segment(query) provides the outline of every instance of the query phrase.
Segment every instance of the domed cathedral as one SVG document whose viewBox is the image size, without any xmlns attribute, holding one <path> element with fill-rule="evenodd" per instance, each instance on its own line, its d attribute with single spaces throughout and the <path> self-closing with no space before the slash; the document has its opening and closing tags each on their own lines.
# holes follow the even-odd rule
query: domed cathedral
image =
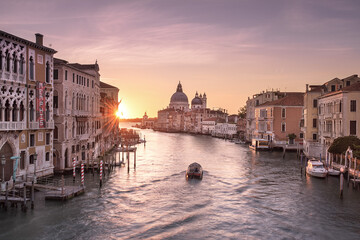
<svg viewBox="0 0 360 240">
<path fill-rule="evenodd" d="M 188 111 L 189 109 L 189 107 L 188 98 L 184 92 L 183 92 L 181 83 L 179 81 L 176 92 L 171 96 L 169 108 L 172 108 L 176 110 Z"/>
<path fill-rule="evenodd" d="M 207 100 L 206 93 L 203 94 L 205 95 L 200 94 L 199 96 L 197 91 L 195 95 L 195 96 L 191 102 L 191 109 L 204 109 L 206 108 Z"/>
</svg>

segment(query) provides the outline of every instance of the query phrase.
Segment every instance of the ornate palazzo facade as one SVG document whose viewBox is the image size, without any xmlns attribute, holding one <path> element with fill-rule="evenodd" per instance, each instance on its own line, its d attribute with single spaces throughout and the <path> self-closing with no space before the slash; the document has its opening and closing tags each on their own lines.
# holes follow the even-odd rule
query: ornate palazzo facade
<svg viewBox="0 0 360 240">
<path fill-rule="evenodd" d="M 5 169 L 5 181 L 9 181 L 14 172 L 16 177 L 23 180 L 27 180 L 35 176 L 40 176 L 49 174 L 53 172 L 52 131 L 54 126 L 53 117 L 53 55 L 57 51 L 43 46 L 43 36 L 40 34 L 36 34 L 36 42 L 31 42 L 0 30 L 0 157 L 4 156 L 6 160 Z M 21 158 L 16 161 L 10 159 L 13 156 Z"/>
</svg>

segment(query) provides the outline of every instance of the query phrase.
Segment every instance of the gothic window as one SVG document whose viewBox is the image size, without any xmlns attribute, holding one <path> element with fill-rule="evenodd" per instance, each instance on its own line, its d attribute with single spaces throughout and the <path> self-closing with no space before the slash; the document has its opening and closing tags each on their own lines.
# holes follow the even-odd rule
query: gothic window
<svg viewBox="0 0 360 240">
<path fill-rule="evenodd" d="M 72 132 L 72 136 L 74 139 L 75 135 L 75 123 L 73 125 Z"/>
<path fill-rule="evenodd" d="M 19 65 L 20 69 L 19 70 L 20 74 L 24 74 L 24 58 L 22 54 L 20 56 L 20 64 Z"/>
<path fill-rule="evenodd" d="M 18 121 L 17 116 L 18 111 L 18 107 L 16 103 L 16 101 L 14 101 L 12 108 L 12 121 L 14 122 Z"/>
<path fill-rule="evenodd" d="M 10 72 L 10 54 L 8 50 L 6 53 L 6 71 Z"/>
<path fill-rule="evenodd" d="M 5 104 L 5 121 L 10 121 L 10 104 L 8 99 Z"/>
<path fill-rule="evenodd" d="M 69 71 L 65 70 L 65 80 L 67 80 L 67 76 L 68 72 Z"/>
<path fill-rule="evenodd" d="M 49 83 L 50 81 L 50 65 L 48 61 L 46 64 L 46 82 Z M 55 77 L 54 75 L 54 78 L 55 79 L 58 79 L 56 78 Z"/>
<path fill-rule="evenodd" d="M 17 73 L 17 60 L 15 52 L 13 55 L 13 72 L 16 73 Z"/>
<path fill-rule="evenodd" d="M 50 153 L 48 152 L 46 152 L 45 161 L 50 161 Z"/>
<path fill-rule="evenodd" d="M 32 56 L 31 55 L 29 62 L 29 76 L 30 80 L 34 80 L 34 61 Z"/>
<path fill-rule="evenodd" d="M 30 117 L 30 122 L 32 122 L 36 119 L 33 118 L 35 117 L 34 114 L 35 116 L 34 109 L 34 105 L 32 100 L 29 105 L 29 116 L 30 114 L 29 119 Z"/>
</svg>

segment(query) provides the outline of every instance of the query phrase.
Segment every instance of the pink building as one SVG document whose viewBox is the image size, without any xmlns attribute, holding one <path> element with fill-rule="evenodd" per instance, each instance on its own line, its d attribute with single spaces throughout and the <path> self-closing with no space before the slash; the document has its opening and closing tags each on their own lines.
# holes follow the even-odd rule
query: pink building
<svg viewBox="0 0 360 240">
<path fill-rule="evenodd" d="M 255 110 L 256 130 L 254 131 L 255 138 L 262 139 L 266 139 L 275 143 L 282 143 L 280 144 L 288 143 L 289 138 L 289 134 L 295 134 L 296 136 L 295 141 L 298 142 L 302 141 L 303 135 L 300 128 L 300 122 L 302 118 L 303 100 L 303 93 L 287 93 L 285 97 L 277 100 L 265 103 L 256 107 Z"/>
</svg>

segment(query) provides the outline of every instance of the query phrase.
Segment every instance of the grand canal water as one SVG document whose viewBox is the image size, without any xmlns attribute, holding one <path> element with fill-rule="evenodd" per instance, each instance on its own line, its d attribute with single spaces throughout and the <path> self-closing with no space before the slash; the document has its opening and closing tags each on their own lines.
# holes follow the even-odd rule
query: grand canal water
<svg viewBox="0 0 360 240">
<path fill-rule="evenodd" d="M 289 154 L 283 159 L 280 152 L 252 152 L 247 147 L 226 141 L 205 136 L 197 136 L 182 134 L 170 134 L 144 130 L 148 143 L 138 146 L 136 171 L 132 166 L 129 174 L 126 167 L 118 168 L 105 177 L 103 188 L 99 190 L 98 177 L 91 174 L 86 175 L 86 194 L 64 203 L 44 201 L 40 192 L 37 194 L 36 209 L 23 213 L 18 209 L 0 210 L 0 239 L 181 239 L 346 239 L 360 239 L 360 191 L 345 187 L 343 200 L 339 199 L 339 179 L 331 177 L 325 180 L 306 177 L 300 173 L 300 164 L 295 154 Z M 184 176 L 186 167 L 194 161 L 200 163 L 205 170 L 203 181 L 186 181 Z"/>
</svg>

